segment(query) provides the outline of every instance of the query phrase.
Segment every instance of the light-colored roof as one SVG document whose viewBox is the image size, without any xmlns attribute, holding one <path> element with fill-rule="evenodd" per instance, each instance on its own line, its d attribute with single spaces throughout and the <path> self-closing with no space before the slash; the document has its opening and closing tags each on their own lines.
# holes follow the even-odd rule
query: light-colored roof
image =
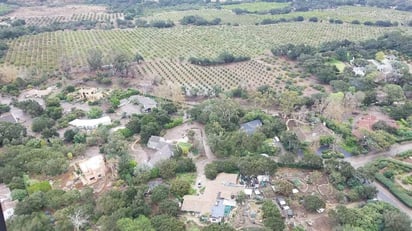
<svg viewBox="0 0 412 231">
<path fill-rule="evenodd" d="M 198 196 L 191 195 L 183 197 L 183 203 L 181 209 L 183 211 L 194 212 L 198 212 L 202 214 L 212 214 L 212 207 L 216 204 L 216 200 L 221 199 L 225 199 L 229 201 L 233 201 L 231 198 L 232 195 L 236 195 L 240 192 L 243 191 L 244 187 L 236 183 L 237 179 L 237 174 L 220 173 L 214 181 L 208 181 L 204 182 L 205 189 L 204 193 Z M 231 204 L 237 204 L 232 202 Z"/>
<path fill-rule="evenodd" d="M 257 119 L 257 120 L 250 121 L 246 123 L 241 124 L 241 130 L 245 131 L 248 135 L 249 135 L 253 134 L 256 130 L 258 128 L 262 126 L 262 124 L 261 120 Z"/>
<path fill-rule="evenodd" d="M 0 116 L 0 122 L 4 122 L 17 123 L 17 121 L 13 114 L 11 113 L 5 113 L 1 115 Z"/>
<path fill-rule="evenodd" d="M 80 170 L 85 174 L 94 172 L 96 170 L 100 169 L 105 166 L 103 155 L 97 155 L 95 156 L 90 158 L 79 163 Z"/>
<path fill-rule="evenodd" d="M 211 212 L 211 206 L 210 201 L 207 201 L 199 199 L 199 196 L 191 195 L 186 195 L 183 197 L 183 201 L 181 209 L 183 211 L 191 212 L 195 212 L 203 214 L 206 214 Z"/>
<path fill-rule="evenodd" d="M 1 202 L 11 199 L 11 192 L 9 188 L 4 184 L 0 184 L 0 200 Z"/>
<path fill-rule="evenodd" d="M 251 189 L 246 189 L 248 188 L 244 189 L 244 192 L 245 194 L 250 196 L 251 194 L 252 196 L 253 190 Z"/>
<path fill-rule="evenodd" d="M 76 119 L 68 123 L 71 125 L 76 127 L 87 128 L 87 129 L 90 128 L 90 129 L 98 127 L 100 125 L 110 125 L 111 123 L 111 119 L 109 116 L 105 116 L 97 119 Z"/>
</svg>

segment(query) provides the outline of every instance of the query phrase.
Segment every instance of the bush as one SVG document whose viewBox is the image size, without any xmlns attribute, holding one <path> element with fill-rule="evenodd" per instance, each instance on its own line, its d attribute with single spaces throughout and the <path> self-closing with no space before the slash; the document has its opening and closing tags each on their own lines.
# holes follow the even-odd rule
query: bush
<svg viewBox="0 0 412 231">
<path fill-rule="evenodd" d="M 407 206 L 410 208 L 412 208 L 412 197 L 404 190 L 397 187 L 391 180 L 387 178 L 383 175 L 379 173 L 376 173 L 375 176 L 376 180 L 378 181 L 386 187 L 390 192 Z"/>
<path fill-rule="evenodd" d="M 26 188 L 29 194 L 31 194 L 35 192 L 41 191 L 42 192 L 46 192 L 50 190 L 51 190 L 51 186 L 49 182 L 47 181 L 43 181 L 35 183 L 34 183 Z"/>
<path fill-rule="evenodd" d="M 55 122 L 51 119 L 43 116 L 41 117 L 37 117 L 33 119 L 32 124 L 32 131 L 35 132 L 41 132 L 46 129 L 49 128 L 49 129 L 52 128 Z"/>
<path fill-rule="evenodd" d="M 178 119 L 174 119 L 173 121 L 166 124 L 164 126 L 165 129 L 170 129 L 177 126 L 181 125 L 183 122 L 183 118 L 176 118 Z"/>
<path fill-rule="evenodd" d="M 87 112 L 87 117 L 90 119 L 96 119 L 101 117 L 103 113 L 102 109 L 101 109 L 97 107 L 93 107 L 93 109 L 92 107 L 88 113 Z"/>
<path fill-rule="evenodd" d="M 305 209 L 311 212 L 316 212 L 316 210 L 321 208 L 325 208 L 325 202 L 319 197 L 315 195 L 309 195 L 305 197 L 304 201 L 304 205 Z"/>
</svg>

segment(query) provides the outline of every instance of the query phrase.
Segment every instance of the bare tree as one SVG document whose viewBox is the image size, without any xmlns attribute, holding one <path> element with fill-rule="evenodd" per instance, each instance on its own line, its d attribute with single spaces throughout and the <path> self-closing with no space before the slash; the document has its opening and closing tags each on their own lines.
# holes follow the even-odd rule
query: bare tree
<svg viewBox="0 0 412 231">
<path fill-rule="evenodd" d="M 75 231 L 79 231 L 82 226 L 88 223 L 89 215 L 83 214 L 85 213 L 81 210 L 83 209 L 76 209 L 73 214 L 70 215 L 69 218 L 71 222 L 75 228 Z"/>
</svg>

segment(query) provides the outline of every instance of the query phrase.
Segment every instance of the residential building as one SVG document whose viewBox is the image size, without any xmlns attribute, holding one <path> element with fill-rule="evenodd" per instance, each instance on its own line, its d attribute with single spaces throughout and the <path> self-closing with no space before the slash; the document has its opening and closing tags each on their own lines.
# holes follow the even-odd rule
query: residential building
<svg viewBox="0 0 412 231">
<path fill-rule="evenodd" d="M 90 130 L 96 129 L 99 125 L 111 125 L 111 119 L 109 116 L 105 116 L 97 119 L 76 119 L 68 123 L 71 125 L 75 127 L 83 129 Z"/>
<path fill-rule="evenodd" d="M 103 156 L 104 155 L 96 155 L 86 160 L 80 161 L 77 165 L 81 172 L 80 176 L 80 179 L 84 185 L 88 185 L 96 183 L 98 180 L 105 176 L 106 171 L 106 167 L 105 160 Z"/>
<path fill-rule="evenodd" d="M 162 137 L 156 136 L 151 136 L 147 144 L 147 147 L 158 151 L 151 156 L 150 156 L 148 161 L 147 164 L 149 167 L 153 167 L 159 162 L 163 160 L 166 160 L 172 157 L 174 153 L 174 146 L 171 141 L 166 140 Z"/>
<path fill-rule="evenodd" d="M 181 208 L 182 211 L 189 212 L 193 213 L 199 216 L 202 215 L 209 215 L 209 222 L 215 223 L 222 222 L 224 218 L 228 216 L 233 208 L 236 207 L 236 203 L 235 198 L 238 193 L 244 190 L 243 185 L 238 184 L 237 181 L 238 175 L 234 174 L 220 173 L 215 180 L 205 182 L 204 185 L 205 190 L 203 194 L 195 195 L 185 195 L 183 198 L 183 202 Z"/>
</svg>

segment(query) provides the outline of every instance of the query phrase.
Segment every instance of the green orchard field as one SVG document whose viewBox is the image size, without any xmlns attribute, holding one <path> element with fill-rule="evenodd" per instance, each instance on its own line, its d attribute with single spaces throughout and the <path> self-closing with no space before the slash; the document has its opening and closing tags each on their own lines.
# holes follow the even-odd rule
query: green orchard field
<svg viewBox="0 0 412 231">
<path fill-rule="evenodd" d="M 286 3 L 268 2 L 254 2 L 250 3 L 245 3 L 229 5 L 223 5 L 222 8 L 230 10 L 238 8 L 239 9 L 247 10 L 252 12 L 259 11 L 266 11 L 271 9 L 275 9 L 282 8 L 286 7 L 290 5 L 290 3 Z"/>
<path fill-rule="evenodd" d="M 58 68 L 61 58 L 71 58 L 73 67 L 87 67 L 87 53 L 89 49 L 98 48 L 108 57 L 116 50 L 124 51 L 132 57 L 137 51 L 147 60 L 162 58 L 215 57 L 225 50 L 236 55 L 244 55 L 254 57 L 263 54 L 276 45 L 288 43 L 317 45 L 326 41 L 346 39 L 356 41 L 375 38 L 388 32 L 400 29 L 398 28 L 390 28 L 370 27 L 349 24 L 337 25 L 326 23 L 318 23 L 301 22 L 297 23 L 286 23 L 262 26 L 242 26 L 184 27 L 180 26 L 166 29 L 142 28 L 123 30 L 94 30 L 49 32 L 36 35 L 24 36 L 8 42 L 9 48 L 3 62 L 7 64 L 26 67 L 34 67 L 44 70 L 53 70 Z"/>
<path fill-rule="evenodd" d="M 298 16 L 303 16 L 307 20 L 311 17 L 318 17 L 319 20 L 327 21 L 330 19 L 339 19 L 348 24 L 354 20 L 358 20 L 362 23 L 366 21 L 370 21 L 374 22 L 378 20 L 385 20 L 396 21 L 400 23 L 406 23 L 412 19 L 411 13 L 389 9 L 385 9 L 370 7 L 362 7 L 347 6 L 343 7 L 340 7 L 336 9 L 318 10 L 307 12 L 293 12 L 288 14 L 272 15 L 268 14 L 264 15 L 252 14 L 246 14 L 236 15 L 231 10 L 225 9 L 220 10 L 216 9 L 206 9 L 182 11 L 175 11 L 156 13 L 144 19 L 149 20 L 159 19 L 166 20 L 171 20 L 177 22 L 186 15 L 198 15 L 210 20 L 214 18 L 221 18 L 223 23 L 229 23 L 233 24 L 237 23 L 242 25 L 259 23 L 264 19 L 278 19 L 283 18 L 287 19 L 294 18 Z M 229 5 L 234 7 L 239 5 Z"/>
</svg>

